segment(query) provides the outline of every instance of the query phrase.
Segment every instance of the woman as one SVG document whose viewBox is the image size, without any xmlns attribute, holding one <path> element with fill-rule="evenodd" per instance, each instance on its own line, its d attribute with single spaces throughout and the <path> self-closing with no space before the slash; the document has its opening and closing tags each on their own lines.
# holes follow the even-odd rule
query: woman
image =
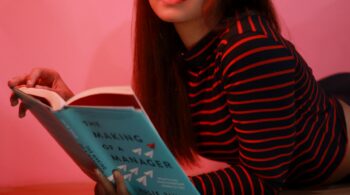
<svg viewBox="0 0 350 195">
<path fill-rule="evenodd" d="M 202 194 L 276 194 L 284 187 L 311 186 L 321 183 L 330 183 L 338 181 L 349 173 L 350 151 L 347 147 L 349 127 L 350 109 L 348 105 L 334 96 L 326 93 L 316 82 L 309 67 L 292 45 L 280 35 L 279 27 L 272 4 L 269 0 L 137 0 L 136 4 L 135 41 L 133 87 L 160 134 L 179 161 L 190 164 L 195 162 L 196 152 L 211 159 L 228 163 L 230 167 L 192 177 L 192 181 Z M 23 83 L 32 86 L 39 84 L 56 91 L 65 98 L 70 98 L 73 94 L 55 71 L 39 68 L 26 75 L 12 79 L 9 83 L 10 88 Z M 96 194 L 128 194 L 119 172 L 115 172 L 116 189 L 101 175 L 95 189 Z M 25 108 L 21 103 L 19 111 L 20 116 L 24 116 Z M 13 95 L 11 101 L 14 106 L 18 102 Z"/>
</svg>

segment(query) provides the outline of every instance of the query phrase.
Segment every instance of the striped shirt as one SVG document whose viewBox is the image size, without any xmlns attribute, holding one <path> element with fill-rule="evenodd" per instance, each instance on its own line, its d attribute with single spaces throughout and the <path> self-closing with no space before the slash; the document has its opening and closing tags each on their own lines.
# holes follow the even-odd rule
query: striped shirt
<svg viewBox="0 0 350 195">
<path fill-rule="evenodd" d="M 271 28 L 266 19 L 258 14 L 241 14 L 237 17 L 226 19 L 219 25 L 221 30 L 210 32 L 193 47 L 183 55 L 185 63 L 188 93 L 192 118 L 199 154 L 210 159 L 228 163 L 230 167 L 191 177 L 192 182 L 202 194 L 276 194 L 284 187 L 302 187 L 316 185 L 324 181 L 335 171 L 344 156 L 347 141 L 344 114 L 342 108 L 336 98 L 327 94 L 318 85 L 311 70 L 292 44 Z"/>
</svg>

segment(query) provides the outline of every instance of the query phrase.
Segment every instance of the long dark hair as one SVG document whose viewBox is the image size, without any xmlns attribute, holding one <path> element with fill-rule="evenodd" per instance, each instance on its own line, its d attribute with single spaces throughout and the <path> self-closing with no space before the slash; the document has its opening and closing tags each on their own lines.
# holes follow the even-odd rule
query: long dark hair
<svg viewBox="0 0 350 195">
<path fill-rule="evenodd" d="M 136 0 L 136 6 L 134 33 L 134 50 L 133 87 L 144 108 L 157 129 L 160 135 L 178 160 L 187 163 L 194 163 L 196 159 L 195 154 L 197 150 L 195 142 L 195 136 L 191 122 L 191 118 L 183 70 L 182 65 L 178 58 L 179 51 L 183 48 L 182 42 L 175 31 L 173 24 L 165 22 L 159 19 L 152 10 L 147 0 Z M 273 6 L 270 0 L 219 0 L 219 6 L 222 8 L 224 17 L 228 17 L 233 15 L 237 11 L 249 9 L 257 12 L 266 17 L 274 30 L 279 31 L 279 27 Z"/>
</svg>

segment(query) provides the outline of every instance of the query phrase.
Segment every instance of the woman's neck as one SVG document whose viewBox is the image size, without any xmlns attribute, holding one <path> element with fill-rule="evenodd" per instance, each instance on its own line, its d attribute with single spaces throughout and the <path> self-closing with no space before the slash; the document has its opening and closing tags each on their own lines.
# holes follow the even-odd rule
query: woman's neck
<svg viewBox="0 0 350 195">
<path fill-rule="evenodd" d="M 213 29 L 218 22 L 220 18 L 219 16 L 217 17 L 211 17 L 210 19 L 200 18 L 189 21 L 178 23 L 174 23 L 174 26 L 179 36 L 187 49 L 190 49 L 208 33 Z"/>
</svg>

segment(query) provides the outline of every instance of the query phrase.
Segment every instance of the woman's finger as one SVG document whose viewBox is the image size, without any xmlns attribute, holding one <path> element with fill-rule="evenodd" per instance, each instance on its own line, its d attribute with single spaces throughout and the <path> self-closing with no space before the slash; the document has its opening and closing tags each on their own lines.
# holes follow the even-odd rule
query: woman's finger
<svg viewBox="0 0 350 195">
<path fill-rule="evenodd" d="M 97 177 L 99 185 L 100 183 L 104 189 L 107 195 L 108 194 L 114 194 L 115 192 L 113 185 L 97 168 L 96 171 L 95 170 Z"/>
<path fill-rule="evenodd" d="M 16 106 L 18 103 L 18 98 L 17 97 L 13 92 L 10 97 L 11 106 Z"/>
<path fill-rule="evenodd" d="M 53 86 L 55 81 L 59 79 L 59 74 L 55 71 L 51 69 L 45 68 L 36 68 L 32 70 L 33 77 L 38 76 L 36 81 L 35 84 L 37 84 L 51 87 Z M 39 74 L 39 75 L 36 74 L 40 73 Z"/>
<path fill-rule="evenodd" d="M 38 78 L 39 78 L 42 71 L 40 71 L 42 70 L 38 68 L 34 68 L 28 76 L 26 84 L 27 87 L 33 87 L 37 82 Z"/>
<path fill-rule="evenodd" d="M 124 181 L 123 175 L 118 171 L 116 169 L 114 172 L 113 170 L 113 175 L 116 185 L 116 191 L 118 195 L 127 195 L 129 194 L 125 184 Z"/>
<path fill-rule="evenodd" d="M 11 88 L 13 88 L 19 85 L 23 85 L 26 84 L 27 79 L 27 75 L 22 75 L 14 77 L 8 81 L 8 86 Z"/>
<path fill-rule="evenodd" d="M 27 108 L 22 102 L 19 107 L 19 118 L 21 118 L 25 117 L 26 112 Z"/>
<path fill-rule="evenodd" d="M 106 195 L 106 193 L 103 187 L 100 183 L 96 183 L 94 190 L 94 194 L 97 195 Z"/>
</svg>

